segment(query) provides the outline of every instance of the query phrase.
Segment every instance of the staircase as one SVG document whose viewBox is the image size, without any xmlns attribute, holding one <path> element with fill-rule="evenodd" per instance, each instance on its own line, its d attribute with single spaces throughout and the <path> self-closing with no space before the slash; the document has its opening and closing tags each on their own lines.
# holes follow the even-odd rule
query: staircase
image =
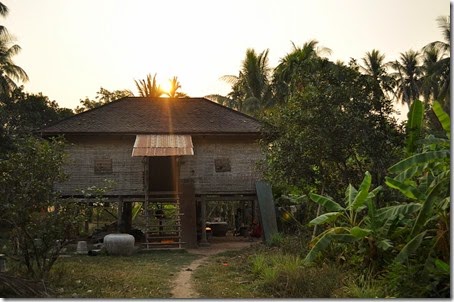
<svg viewBox="0 0 454 302">
<path fill-rule="evenodd" d="M 156 193 L 156 196 L 152 196 L 145 209 L 146 223 L 145 242 L 141 244 L 148 250 L 158 250 L 181 249 L 184 242 L 181 241 L 181 216 L 183 215 L 180 211 L 180 196 L 177 194 L 167 194 L 170 196 L 158 196 Z"/>
</svg>

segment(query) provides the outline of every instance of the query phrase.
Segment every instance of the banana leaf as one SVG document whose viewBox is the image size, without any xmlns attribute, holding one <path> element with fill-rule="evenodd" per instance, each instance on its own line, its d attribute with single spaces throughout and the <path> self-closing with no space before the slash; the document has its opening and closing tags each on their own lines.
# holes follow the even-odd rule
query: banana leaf
<svg viewBox="0 0 454 302">
<path fill-rule="evenodd" d="M 354 210 L 356 210 L 364 204 L 368 196 L 371 183 L 371 174 L 367 171 L 364 178 L 354 199 L 350 207 Z"/>
<path fill-rule="evenodd" d="M 419 232 L 422 227 L 424 226 L 432 211 L 434 202 L 438 199 L 442 199 L 446 197 L 439 194 L 444 190 L 445 190 L 448 185 L 449 179 L 444 177 L 436 186 L 432 187 L 427 197 L 424 201 L 421 209 L 420 210 L 411 232 L 410 237 L 412 237 Z"/>
<path fill-rule="evenodd" d="M 425 199 L 425 195 L 416 188 L 412 186 L 402 183 L 394 179 L 389 177 L 385 177 L 385 183 L 391 188 L 393 188 L 398 190 L 406 196 L 411 199 L 418 200 L 423 200 Z"/>
<path fill-rule="evenodd" d="M 310 264 L 308 263 L 313 262 L 320 252 L 327 248 L 332 241 L 333 239 L 333 235 L 345 234 L 348 231 L 343 227 L 335 227 L 325 231 L 315 238 L 310 242 L 315 244 L 314 245 L 306 256 L 304 260 L 302 261 L 306 264 Z"/>
<path fill-rule="evenodd" d="M 448 138 L 450 138 L 450 118 L 448 114 L 443 111 L 442 107 L 438 101 L 434 101 L 433 103 L 433 107 L 432 108 L 438 119 L 440 123 L 445 131 Z"/>
<path fill-rule="evenodd" d="M 413 178 L 416 175 L 421 175 L 425 167 L 422 165 L 418 165 L 420 166 L 413 166 L 403 171 L 393 178 L 396 180 L 402 183 L 406 180 Z"/>
<path fill-rule="evenodd" d="M 439 151 L 432 151 L 421 153 L 416 154 L 412 156 L 408 157 L 401 161 L 397 163 L 388 169 L 390 173 L 398 173 L 407 169 L 414 166 L 426 164 L 431 161 L 442 160 L 450 158 L 450 154 L 449 150 L 441 150 Z"/>
<path fill-rule="evenodd" d="M 447 263 L 439 259 L 435 259 L 434 265 L 441 271 L 446 274 L 450 274 L 450 265 Z"/>
<path fill-rule="evenodd" d="M 377 210 L 376 213 L 377 218 L 383 221 L 385 220 L 394 219 L 397 217 L 402 216 L 407 216 L 416 212 L 421 208 L 421 204 L 417 203 L 410 203 L 406 204 L 399 204 L 401 205 L 390 206 L 383 208 Z"/>
<path fill-rule="evenodd" d="M 449 146 L 450 142 L 449 139 L 442 138 L 438 138 L 434 137 L 432 135 L 430 136 L 425 138 L 418 141 L 417 143 L 420 145 L 444 145 Z"/>
<path fill-rule="evenodd" d="M 410 203 L 407 204 L 392 206 L 380 209 L 376 211 L 376 224 L 379 224 L 378 228 L 381 234 L 385 236 L 389 235 L 399 222 L 403 222 L 403 219 L 415 213 L 421 208 L 421 204 L 417 203 Z"/>
<path fill-rule="evenodd" d="M 386 239 L 384 239 L 377 242 L 377 247 L 384 251 L 385 251 L 393 247 L 393 245 L 391 241 L 392 240 Z"/>
<path fill-rule="evenodd" d="M 411 239 L 402 249 L 396 257 L 395 260 L 397 262 L 402 262 L 400 263 L 407 261 L 410 255 L 415 253 L 416 251 L 419 247 L 426 233 L 426 231 L 424 231 Z"/>
<path fill-rule="evenodd" d="M 416 141 L 420 138 L 424 115 L 424 107 L 422 102 L 418 100 L 414 100 L 412 104 L 408 113 L 407 132 L 406 149 L 408 153 L 413 153 L 416 149 Z"/>
<path fill-rule="evenodd" d="M 346 203 L 347 206 L 350 206 L 353 202 L 358 192 L 354 186 L 350 184 L 349 184 L 345 193 Z"/>
<path fill-rule="evenodd" d="M 330 234 L 326 233 L 323 237 L 321 237 L 309 252 L 303 261 L 303 263 L 307 264 L 313 262 L 320 252 L 327 248 L 328 246 L 331 242 L 332 238 Z"/>
<path fill-rule="evenodd" d="M 327 211 L 333 212 L 345 210 L 344 208 L 329 197 L 324 196 L 312 193 L 310 195 L 311 200 L 322 206 L 324 206 Z"/>
<path fill-rule="evenodd" d="M 134 220 L 137 216 L 139 212 L 142 207 L 142 203 L 135 202 L 134 204 L 133 202 L 132 215 L 132 220 Z"/>
<path fill-rule="evenodd" d="M 311 226 L 316 225 L 320 225 L 332 222 L 336 220 L 342 213 L 340 212 L 330 212 L 321 215 L 310 221 L 309 224 Z"/>
<path fill-rule="evenodd" d="M 372 230 L 358 227 L 359 226 L 356 226 L 352 228 L 351 227 L 350 234 L 353 236 L 357 238 L 363 238 L 367 236 L 372 233 Z"/>
</svg>

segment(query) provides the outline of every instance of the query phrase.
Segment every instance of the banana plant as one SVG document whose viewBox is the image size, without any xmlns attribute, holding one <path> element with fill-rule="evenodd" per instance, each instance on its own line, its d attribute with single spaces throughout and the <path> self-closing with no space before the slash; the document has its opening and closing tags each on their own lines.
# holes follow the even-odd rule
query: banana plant
<svg viewBox="0 0 454 302">
<path fill-rule="evenodd" d="M 386 207 L 380 209 L 376 209 L 374 201 L 377 194 L 382 188 L 381 186 L 371 190 L 371 175 L 367 171 L 363 180 L 358 190 L 350 184 L 347 188 L 345 195 L 344 206 L 329 197 L 316 194 L 310 194 L 311 200 L 324 207 L 327 212 L 310 221 L 308 225 L 325 225 L 326 229 L 311 241 L 311 249 L 305 258 L 305 263 L 309 263 L 314 261 L 320 253 L 324 251 L 327 247 L 336 242 L 344 244 L 357 250 L 357 246 L 351 245 L 358 242 L 363 245 L 368 252 L 362 255 L 370 259 L 377 257 L 378 250 L 386 251 L 394 246 L 390 238 L 393 231 L 404 222 L 404 218 L 409 217 L 420 208 L 419 204 L 411 203 Z"/>
<path fill-rule="evenodd" d="M 407 261 L 411 255 L 415 253 L 425 241 L 434 241 L 430 244 L 433 248 L 428 253 L 436 253 L 435 249 L 442 241 L 449 242 L 449 213 L 450 193 L 449 189 L 450 181 L 450 118 L 443 110 L 440 104 L 435 101 L 432 109 L 437 117 L 445 132 L 445 137 L 435 137 L 431 134 L 424 139 L 417 140 L 412 136 L 412 144 L 419 144 L 419 148 L 414 149 L 414 153 L 389 168 L 389 172 L 395 175 L 394 177 L 386 177 L 386 184 L 390 187 L 399 191 L 409 199 L 419 204 L 420 207 L 408 233 L 406 243 L 397 256 L 395 260 L 399 262 Z M 421 121 L 418 114 L 409 115 L 408 125 L 415 125 Z M 423 104 L 419 101 L 414 101 L 410 112 L 417 111 Z M 448 258 L 449 250 L 440 253 L 444 259 Z M 414 134 L 409 128 L 409 138 Z M 417 121 L 410 120 L 414 117 Z"/>
</svg>

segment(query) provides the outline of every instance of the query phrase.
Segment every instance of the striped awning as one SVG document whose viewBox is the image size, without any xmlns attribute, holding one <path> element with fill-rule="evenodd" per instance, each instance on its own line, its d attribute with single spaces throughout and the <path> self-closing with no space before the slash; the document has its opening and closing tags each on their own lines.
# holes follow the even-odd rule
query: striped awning
<svg viewBox="0 0 454 302">
<path fill-rule="evenodd" d="M 171 156 L 190 155 L 194 155 L 192 139 L 190 135 L 136 135 L 136 139 L 133 147 L 132 156 Z"/>
</svg>

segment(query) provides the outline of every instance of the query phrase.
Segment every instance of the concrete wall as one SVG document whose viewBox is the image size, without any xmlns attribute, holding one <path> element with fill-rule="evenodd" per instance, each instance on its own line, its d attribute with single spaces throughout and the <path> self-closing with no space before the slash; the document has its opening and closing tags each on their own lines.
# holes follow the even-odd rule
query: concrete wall
<svg viewBox="0 0 454 302">
<path fill-rule="evenodd" d="M 105 179 L 113 180 L 115 184 L 114 189 L 106 193 L 116 195 L 143 195 L 143 188 L 144 166 L 141 157 L 131 157 L 135 136 L 111 137 L 86 137 L 80 136 L 67 138 L 70 143 L 67 149 L 69 156 L 65 169 L 69 177 L 67 181 L 55 187 L 65 195 L 80 195 L 80 189 L 92 186 L 102 187 Z M 181 180 L 193 180 L 196 195 L 213 192 L 255 192 L 255 180 L 261 179 L 256 167 L 256 163 L 261 157 L 259 145 L 253 139 L 209 138 L 193 137 L 194 151 L 194 156 L 182 156 L 179 160 Z"/>
</svg>

